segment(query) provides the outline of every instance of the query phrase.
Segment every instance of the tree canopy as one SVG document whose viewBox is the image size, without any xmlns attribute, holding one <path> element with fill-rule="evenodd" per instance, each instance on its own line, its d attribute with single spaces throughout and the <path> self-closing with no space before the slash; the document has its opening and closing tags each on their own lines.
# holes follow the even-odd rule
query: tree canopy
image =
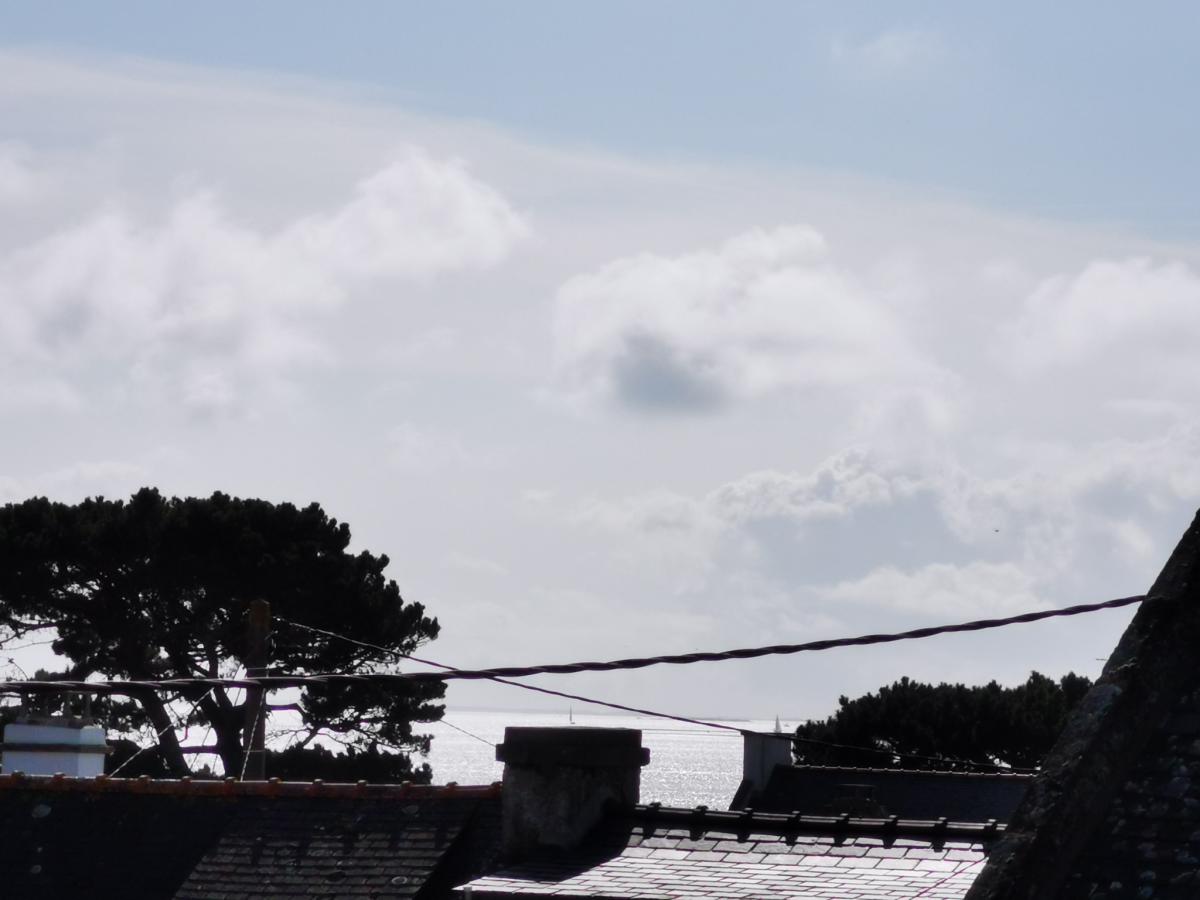
<svg viewBox="0 0 1200 900">
<path fill-rule="evenodd" d="M 395 655 L 286 625 L 287 619 L 407 654 L 438 635 L 439 627 L 419 603 L 404 602 L 396 582 L 385 575 L 388 556 L 350 551 L 351 531 L 314 504 L 304 507 L 215 493 L 209 498 L 167 498 L 147 487 L 125 501 L 94 498 L 72 506 L 39 498 L 0 507 L 0 646 L 48 628 L 53 650 L 69 662 L 58 677 L 142 679 L 233 676 L 246 666 L 248 606 L 255 598 L 269 601 L 276 622 L 271 639 L 270 670 L 283 673 L 394 671 Z M 429 737 L 413 733 L 412 723 L 440 719 L 444 685 L 423 682 L 398 689 L 356 684 L 306 690 L 276 706 L 289 729 L 275 735 L 287 752 L 268 757 L 268 775 L 278 763 L 292 777 L 354 776 L 375 780 L 428 779 L 428 766 L 414 770 L 407 754 L 428 751 Z M 225 772 L 238 773 L 243 765 L 243 731 L 249 730 L 242 690 L 195 688 L 172 698 L 159 693 L 99 700 L 95 710 L 111 729 L 160 733 L 155 765 L 178 777 L 220 759 Z M 181 748 L 172 724 L 185 723 L 196 742 L 211 728 L 212 741 L 197 753 L 197 743 Z M 318 735 L 347 749 L 336 757 L 321 748 Z"/>
<path fill-rule="evenodd" d="M 829 718 L 800 725 L 796 731 L 797 738 L 848 746 L 842 749 L 797 741 L 793 747 L 797 762 L 824 765 L 919 768 L 972 768 L 947 761 L 953 759 L 1021 768 L 1036 768 L 1062 730 L 1068 713 L 1092 685 L 1088 678 L 1069 673 L 1057 682 L 1035 671 L 1023 684 L 1006 689 L 994 681 L 982 686 L 942 683 L 935 686 L 906 678 L 855 699 L 840 697 L 838 710 Z M 881 751 L 849 749 L 850 745 Z M 916 757 L 932 757 L 941 761 L 933 762 Z"/>
</svg>

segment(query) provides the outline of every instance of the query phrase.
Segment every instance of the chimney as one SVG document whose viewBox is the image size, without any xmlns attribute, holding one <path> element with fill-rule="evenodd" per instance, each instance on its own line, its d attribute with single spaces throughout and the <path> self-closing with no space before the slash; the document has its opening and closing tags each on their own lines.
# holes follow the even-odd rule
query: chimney
<svg viewBox="0 0 1200 900">
<path fill-rule="evenodd" d="M 765 787 L 775 767 L 779 765 L 788 766 L 792 765 L 790 736 L 743 732 L 743 778 L 730 806 L 731 809 L 743 809 L 752 806 Z"/>
<path fill-rule="evenodd" d="M 0 767 L 6 775 L 17 771 L 32 775 L 51 775 L 59 773 L 79 777 L 94 777 L 103 773 L 105 756 L 109 751 L 103 729 L 78 718 L 36 716 L 9 723 L 4 727 Z"/>
<path fill-rule="evenodd" d="M 507 727 L 503 744 L 496 747 L 496 758 L 504 763 L 502 828 L 504 856 L 512 860 L 539 849 L 571 849 L 577 846 L 610 809 L 631 808 L 639 802 L 640 768 L 649 762 L 649 750 L 642 747 L 640 729 Z"/>
</svg>

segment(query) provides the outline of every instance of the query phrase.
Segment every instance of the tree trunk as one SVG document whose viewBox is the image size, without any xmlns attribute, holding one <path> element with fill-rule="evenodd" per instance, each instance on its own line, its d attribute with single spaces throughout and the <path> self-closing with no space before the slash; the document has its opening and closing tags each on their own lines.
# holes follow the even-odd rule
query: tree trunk
<svg viewBox="0 0 1200 900">
<path fill-rule="evenodd" d="M 200 706 L 212 727 L 216 738 L 216 745 L 226 776 L 240 777 L 244 756 L 241 740 L 243 717 L 240 707 L 235 707 L 227 702 L 221 704 L 210 694 L 201 699 Z"/>
<path fill-rule="evenodd" d="M 172 776 L 179 778 L 190 775 L 190 769 L 181 751 L 173 721 L 162 700 L 157 693 L 148 692 L 138 697 L 158 736 L 158 745 L 163 758 Z"/>
</svg>

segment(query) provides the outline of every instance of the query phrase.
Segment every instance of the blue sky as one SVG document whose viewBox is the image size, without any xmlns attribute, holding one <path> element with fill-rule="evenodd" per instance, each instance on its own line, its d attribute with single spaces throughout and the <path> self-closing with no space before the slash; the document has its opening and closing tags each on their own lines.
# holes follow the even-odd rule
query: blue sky
<svg viewBox="0 0 1200 900">
<path fill-rule="evenodd" d="M 987 204 L 1070 219 L 1124 223 L 1166 234 L 1194 234 L 1200 222 L 1191 193 L 1200 146 L 1200 123 L 1188 111 L 1197 72 L 1194 49 L 1200 38 L 1200 10 L 1191 3 L 868 4 L 663 2 L 639 3 L 405 4 L 366 1 L 334 14 L 323 5 L 281 2 L 187 6 L 143 2 L 7 4 L 0 14 L 5 43 L 136 55 L 212 66 L 281 71 L 358 84 L 431 113 L 481 118 L 545 138 L 667 158 L 760 161 L 834 168 L 951 190 Z"/>
<path fill-rule="evenodd" d="M 393 578 L 443 622 L 435 658 L 465 666 L 621 656 L 809 640 L 1092 601 L 1144 591 L 1200 503 L 1200 220 L 1194 170 L 1200 126 L 1190 112 L 1199 25 L 1194 6 L 906 4 L 356 4 L 335 14 L 313 4 L 6 4 L 0 11 L 0 432 L 0 498 L 122 496 L 147 483 L 177 495 L 222 492 L 320 504 L 352 527 L 357 545 L 391 556 Z M 1096 673 L 1130 615 L 1127 610 L 1004 632 L 720 669 L 578 676 L 569 689 L 691 714 L 803 717 L 896 678 L 1021 682 L 1030 671 Z M 522 705 L 494 685 L 453 686 L 450 705 Z"/>
</svg>

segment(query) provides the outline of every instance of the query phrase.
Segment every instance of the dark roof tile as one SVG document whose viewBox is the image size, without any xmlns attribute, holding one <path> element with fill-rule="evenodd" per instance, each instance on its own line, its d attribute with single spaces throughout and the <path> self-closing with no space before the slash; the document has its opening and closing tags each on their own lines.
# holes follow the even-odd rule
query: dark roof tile
<svg viewBox="0 0 1200 900">
<path fill-rule="evenodd" d="M 1200 774 L 1195 741 L 1200 725 L 1200 670 L 1195 663 L 1200 637 L 1200 515 L 1185 534 L 1112 654 L 1099 681 L 1076 708 L 1013 819 L 1013 827 L 999 844 L 971 896 L 977 900 L 1040 900 L 1046 898 L 1105 900 L 1198 897 L 1193 881 L 1200 861 L 1200 847 L 1191 839 L 1200 829 Z"/>
<path fill-rule="evenodd" d="M 878 833 L 886 826 L 881 820 L 811 821 L 792 820 L 790 831 L 787 817 L 642 808 L 631 821 L 611 822 L 609 828 L 624 839 L 613 844 L 611 834 L 597 834 L 596 846 L 606 842 L 613 848 L 606 854 L 582 851 L 519 864 L 469 882 L 475 899 L 546 896 L 619 900 L 643 897 L 713 900 L 769 897 L 841 900 L 901 900 L 920 897 L 935 900 L 961 900 L 985 858 L 988 843 L 1000 832 L 976 826 L 950 826 L 936 831 L 932 823 L 897 822 L 891 834 Z M 695 823 L 675 848 L 649 846 L 655 835 L 673 833 L 673 824 L 684 817 Z M 725 827 L 731 816 L 746 825 L 741 834 Z M 801 834 L 800 829 L 836 829 L 837 833 Z M 684 842 L 706 845 L 706 850 L 682 850 Z M 954 838 L 954 851 L 944 849 L 943 841 Z"/>
<path fill-rule="evenodd" d="M 404 788 L 364 790 L 357 786 L 269 785 L 32 778 L 0 776 L 0 895 L 6 900 L 53 900 L 91 896 L 119 896 L 133 900 L 252 898 L 414 897 L 431 885 L 445 891 L 454 883 L 479 872 L 497 855 L 500 798 L 494 789 L 444 791 Z"/>
</svg>

